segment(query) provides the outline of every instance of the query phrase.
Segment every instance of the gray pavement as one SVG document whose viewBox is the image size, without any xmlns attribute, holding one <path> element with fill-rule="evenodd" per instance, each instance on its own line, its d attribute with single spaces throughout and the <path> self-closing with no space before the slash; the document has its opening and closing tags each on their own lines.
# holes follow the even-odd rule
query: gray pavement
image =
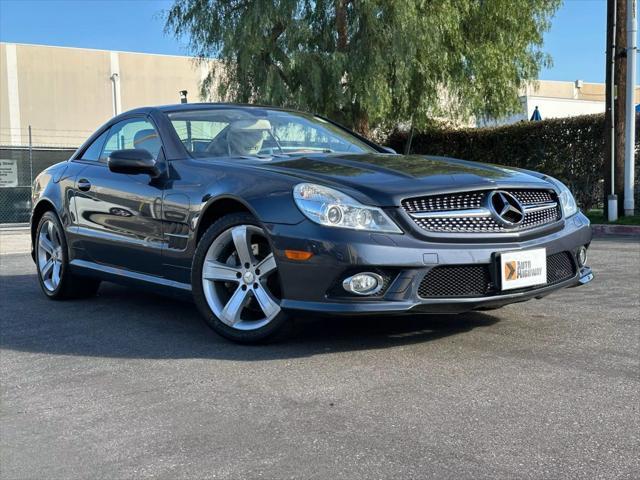
<svg viewBox="0 0 640 480">
<path fill-rule="evenodd" d="M 191 304 L 109 284 L 103 285 L 95 299 L 69 302 L 48 302 L 39 291 L 32 262 L 15 238 L 10 249 L 5 237 L 0 280 L 0 478 L 315 478 L 319 479 L 392 478 L 640 478 L 640 239 L 598 239 L 591 248 L 591 261 L 597 276 L 593 284 L 496 311 L 457 316 L 347 319 L 299 318 L 289 341 L 271 346 L 241 347 L 222 340 L 205 327 Z"/>
</svg>

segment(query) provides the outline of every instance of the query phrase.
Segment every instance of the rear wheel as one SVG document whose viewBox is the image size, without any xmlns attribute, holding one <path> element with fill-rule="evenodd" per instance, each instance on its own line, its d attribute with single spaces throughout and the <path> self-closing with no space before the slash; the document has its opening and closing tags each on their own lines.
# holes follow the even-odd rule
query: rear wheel
<svg viewBox="0 0 640 480">
<path fill-rule="evenodd" d="M 95 295 L 100 285 L 100 281 L 92 278 L 80 277 L 70 271 L 68 261 L 68 248 L 62 225 L 57 216 L 54 212 L 49 211 L 44 213 L 38 225 L 35 240 L 35 253 L 39 284 L 47 297 L 57 300 L 72 298 L 80 298 Z"/>
<path fill-rule="evenodd" d="M 280 281 L 276 262 L 264 230 L 252 215 L 244 213 L 236 213 L 224 217 L 216 222 L 205 232 L 197 247 L 192 270 L 192 285 L 195 302 L 209 326 L 222 336 L 240 343 L 255 343 L 269 340 L 282 333 L 288 324 L 287 317 L 280 307 Z"/>
</svg>

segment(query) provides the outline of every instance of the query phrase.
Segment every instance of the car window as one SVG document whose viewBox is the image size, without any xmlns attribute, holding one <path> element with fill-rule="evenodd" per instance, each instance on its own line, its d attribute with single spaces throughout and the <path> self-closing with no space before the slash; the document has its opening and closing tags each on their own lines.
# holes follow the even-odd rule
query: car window
<svg viewBox="0 0 640 480">
<path fill-rule="evenodd" d="M 345 152 L 352 150 L 353 145 L 344 139 L 333 134 L 325 128 L 318 128 L 310 122 L 290 121 L 283 121 L 276 124 L 274 128 L 274 134 L 281 146 L 291 148 L 326 150 Z"/>
<path fill-rule="evenodd" d="M 118 123 L 112 126 L 107 137 L 100 159 L 101 161 L 105 161 L 113 151 L 125 149 L 142 149 L 146 150 L 157 160 L 162 145 L 159 136 L 152 123 L 147 120 L 141 119 L 130 119 Z"/>
<path fill-rule="evenodd" d="M 177 120 L 172 123 L 180 139 L 189 151 L 201 151 L 210 143 L 211 139 L 215 137 L 229 124 L 225 122 L 190 120 Z"/>
<path fill-rule="evenodd" d="M 84 152 L 81 157 L 81 159 L 95 161 L 99 160 L 102 149 L 106 138 L 110 130 L 106 130 L 95 140 L 91 144 Z"/>
<path fill-rule="evenodd" d="M 178 136 L 187 150 L 195 157 L 249 157 L 268 158 L 274 156 L 293 156 L 305 154 L 350 153 L 376 152 L 376 150 L 348 132 L 316 116 L 294 112 L 257 108 L 246 109 L 229 107 L 170 112 L 168 116 Z"/>
</svg>

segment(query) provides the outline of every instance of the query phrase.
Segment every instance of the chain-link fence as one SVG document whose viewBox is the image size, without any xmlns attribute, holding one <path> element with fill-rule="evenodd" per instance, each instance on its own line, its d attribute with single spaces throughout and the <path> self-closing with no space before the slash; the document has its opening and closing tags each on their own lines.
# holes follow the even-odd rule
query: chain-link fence
<svg viewBox="0 0 640 480">
<path fill-rule="evenodd" d="M 28 223 L 31 209 L 31 191 L 34 178 L 42 171 L 54 164 L 68 159 L 75 150 L 76 146 L 81 144 L 88 135 L 82 138 L 78 135 L 73 137 L 67 134 L 60 135 L 56 143 L 54 132 L 42 132 L 30 129 L 17 136 L 24 145 L 10 145 L 11 132 L 5 129 L 0 129 L 0 225 Z M 47 143 L 34 143 L 38 138 L 44 139 Z"/>
</svg>

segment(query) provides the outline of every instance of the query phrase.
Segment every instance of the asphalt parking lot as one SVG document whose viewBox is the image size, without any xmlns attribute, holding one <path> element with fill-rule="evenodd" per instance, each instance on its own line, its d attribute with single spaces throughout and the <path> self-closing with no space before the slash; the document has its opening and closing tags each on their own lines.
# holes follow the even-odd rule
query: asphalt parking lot
<svg viewBox="0 0 640 480">
<path fill-rule="evenodd" d="M 243 348 L 219 338 L 205 327 L 191 304 L 105 283 L 95 299 L 60 303 L 46 300 L 37 287 L 34 267 L 19 237 L 3 236 L 0 260 L 0 364 L 1 384 L 0 477 L 13 478 L 421 478 L 638 478 L 640 474 L 640 239 L 596 239 L 589 254 L 597 278 L 590 285 L 496 311 L 458 316 L 342 319 L 298 318 L 292 337 L 284 344 Z"/>
</svg>

